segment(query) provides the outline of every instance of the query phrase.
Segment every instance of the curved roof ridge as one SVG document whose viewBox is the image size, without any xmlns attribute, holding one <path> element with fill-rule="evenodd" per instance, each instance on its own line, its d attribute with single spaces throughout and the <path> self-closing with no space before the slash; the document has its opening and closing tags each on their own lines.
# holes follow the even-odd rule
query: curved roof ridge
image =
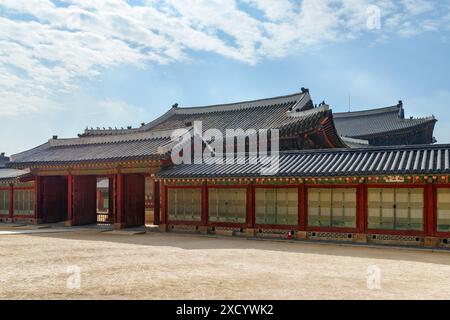
<svg viewBox="0 0 450 320">
<path fill-rule="evenodd" d="M 225 111 L 233 111 L 257 107 L 265 107 L 276 104 L 291 102 L 297 98 L 297 102 L 295 106 L 296 107 L 303 102 L 303 108 L 311 99 L 308 89 L 302 89 L 302 91 L 296 93 L 268 98 L 252 100 L 223 104 L 192 107 L 176 107 L 174 106 L 161 116 L 154 120 L 138 128 L 118 129 L 86 129 L 83 134 L 78 135 L 81 137 L 98 136 L 127 135 L 150 130 L 157 125 L 163 122 L 175 114 L 186 115 Z"/>
<path fill-rule="evenodd" d="M 436 117 L 433 114 L 432 116 L 416 117 L 411 117 L 399 119 L 400 120 L 409 121 L 413 120 L 426 121 L 431 121 L 435 120 L 437 121 Z"/>
<path fill-rule="evenodd" d="M 169 139 L 172 132 L 172 130 L 167 131 L 155 131 L 157 132 L 149 131 L 141 132 L 124 135 L 120 135 L 104 136 L 101 135 L 97 136 L 90 136 L 78 138 L 54 139 L 50 139 L 48 143 L 52 147 L 60 147 L 82 145 L 101 144 L 123 142 L 128 142 L 144 140 L 148 140 Z"/>
<path fill-rule="evenodd" d="M 298 102 L 306 100 L 305 97 L 310 97 L 308 90 L 288 95 L 274 97 L 261 99 L 244 101 L 231 103 L 210 105 L 203 106 L 189 107 L 174 108 L 176 114 L 193 114 L 213 112 L 228 111 L 232 111 L 257 107 L 266 107 L 271 105 L 284 103 L 291 102 L 296 99 L 292 98 L 298 98 Z"/>
<path fill-rule="evenodd" d="M 288 116 L 294 118 L 301 118 L 306 117 L 313 114 L 317 113 L 331 110 L 330 106 L 325 104 L 315 108 L 301 111 L 291 111 L 287 113 Z"/>
<path fill-rule="evenodd" d="M 401 105 L 396 105 L 394 106 L 377 108 L 358 111 L 354 111 L 342 112 L 334 113 L 335 118 L 343 118 L 358 117 L 362 116 L 375 115 L 387 113 L 399 113 L 402 107 Z"/>
<path fill-rule="evenodd" d="M 52 148 L 68 147 L 72 147 L 90 145 L 99 145 L 113 143 L 132 142 L 136 141 L 159 140 L 165 140 L 170 139 L 170 135 L 172 131 L 162 131 L 160 132 L 143 132 L 127 135 L 103 136 L 105 135 L 91 136 L 77 138 L 55 139 L 50 139 L 45 143 L 37 147 L 15 154 L 10 157 L 10 162 L 12 163 L 37 152 Z"/>
<path fill-rule="evenodd" d="M 145 124 L 138 128 L 116 129 L 85 129 L 84 133 L 79 135 L 80 138 L 86 137 L 97 136 L 124 135 L 127 135 L 135 133 L 140 133 L 147 130 L 149 128 L 162 122 L 174 114 L 175 107 L 171 109 L 156 119 L 146 124 Z"/>
</svg>

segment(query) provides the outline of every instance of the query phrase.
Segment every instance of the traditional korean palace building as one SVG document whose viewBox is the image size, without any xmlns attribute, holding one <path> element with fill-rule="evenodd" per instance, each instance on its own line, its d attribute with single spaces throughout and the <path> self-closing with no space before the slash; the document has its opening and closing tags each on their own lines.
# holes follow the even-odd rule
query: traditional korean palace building
<svg viewBox="0 0 450 320">
<path fill-rule="evenodd" d="M 36 223 L 64 223 L 71 226 L 109 222 L 120 228 L 139 226 L 149 223 L 159 225 L 161 231 L 169 231 L 237 235 L 252 237 L 266 237 L 345 241 L 351 242 L 419 245 L 437 247 L 448 246 L 450 235 L 450 145 L 437 145 L 433 135 L 436 118 L 406 118 L 402 101 L 392 107 L 335 114 L 327 104 L 314 105 L 308 89 L 302 88 L 301 92 L 286 96 L 230 104 L 185 108 L 175 105 L 163 116 L 138 128 L 116 129 L 87 129 L 75 139 L 61 139 L 55 136 L 47 142 L 33 149 L 14 155 L 9 158 L 0 156 L 0 221 L 30 221 Z M 171 158 L 171 133 L 177 129 L 191 130 L 197 121 L 202 121 L 203 130 L 213 129 L 279 129 L 279 169 L 270 176 L 261 174 L 262 162 L 233 164 L 173 164 Z"/>
</svg>

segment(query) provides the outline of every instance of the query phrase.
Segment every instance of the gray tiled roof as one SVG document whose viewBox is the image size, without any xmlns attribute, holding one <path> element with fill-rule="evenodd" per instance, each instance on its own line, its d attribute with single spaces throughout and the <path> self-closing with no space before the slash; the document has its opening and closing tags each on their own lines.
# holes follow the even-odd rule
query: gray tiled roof
<svg viewBox="0 0 450 320">
<path fill-rule="evenodd" d="M 204 130 L 212 128 L 221 130 L 239 128 L 244 130 L 251 129 L 262 129 L 277 128 L 291 119 L 286 113 L 290 108 L 301 111 L 307 110 L 313 107 L 309 92 L 305 89 L 301 93 L 265 99 L 226 104 L 198 107 L 193 107 L 183 108 L 174 106 L 165 114 L 159 118 L 139 128 L 125 129 L 110 129 L 104 130 L 86 129 L 82 136 L 115 135 L 119 135 L 147 131 L 154 131 L 173 130 L 181 128 L 185 128 L 195 121 L 202 121 Z"/>
<path fill-rule="evenodd" d="M 11 160 L 12 166 L 21 167 L 28 165 L 65 164 L 85 162 L 118 161 L 156 157 L 161 157 L 160 152 L 170 145 L 170 136 L 173 130 L 181 128 L 191 129 L 195 121 L 202 121 L 204 131 L 212 128 L 221 130 L 225 135 L 225 129 L 259 129 L 280 128 L 281 134 L 293 132 L 301 134 L 323 126 L 324 119 L 332 118 L 331 110 L 325 105 L 314 109 L 308 91 L 302 93 L 283 97 L 224 105 L 190 108 L 173 108 L 170 113 L 144 127 L 141 131 L 131 130 L 126 134 L 88 134 L 78 138 L 70 139 L 52 139 L 46 144 L 13 156 Z M 328 134 L 335 145 L 344 146 L 337 134 L 334 126 L 327 126 Z"/>
<path fill-rule="evenodd" d="M 3 154 L 0 154 L 0 168 L 4 168 L 7 162 L 8 163 L 9 161 L 9 157 L 7 157 Z"/>
<path fill-rule="evenodd" d="M 395 175 L 400 174 L 450 174 L 450 145 L 435 145 L 433 146 L 399 147 L 389 147 L 358 149 L 346 149 L 292 152 L 280 154 L 280 164 L 279 171 L 273 175 L 279 177 L 302 177 L 362 175 L 360 176 L 387 174 Z M 188 164 L 175 166 L 159 172 L 157 177 L 164 178 L 211 178 L 234 177 L 256 177 L 261 176 L 262 164 L 246 164 L 229 165 L 225 164 L 204 164 L 200 165 Z"/>
<path fill-rule="evenodd" d="M 412 128 L 436 121 L 435 117 L 430 117 L 418 119 L 405 119 L 404 115 L 403 104 L 398 104 L 400 105 L 385 108 L 354 112 L 340 113 L 334 113 L 334 120 L 336 128 L 341 136 L 365 139 L 378 134 L 397 131 Z"/>
<path fill-rule="evenodd" d="M 78 139 L 69 139 L 58 144 L 59 140 L 52 140 L 45 144 L 36 148 L 11 157 L 11 166 L 16 167 L 22 167 L 46 164 L 54 165 L 59 164 L 72 164 L 88 162 L 124 161 L 129 160 L 159 158 L 158 148 L 168 143 L 170 140 L 166 138 L 155 138 L 153 139 L 146 139 L 127 141 L 110 141 L 104 140 L 104 143 L 99 143 L 94 139 L 91 141 L 84 140 L 83 144 L 76 143 Z"/>
<path fill-rule="evenodd" d="M 0 168 L 0 182 L 3 182 L 15 180 L 15 179 L 23 176 L 29 174 L 29 170 L 20 170 L 9 168 Z"/>
</svg>

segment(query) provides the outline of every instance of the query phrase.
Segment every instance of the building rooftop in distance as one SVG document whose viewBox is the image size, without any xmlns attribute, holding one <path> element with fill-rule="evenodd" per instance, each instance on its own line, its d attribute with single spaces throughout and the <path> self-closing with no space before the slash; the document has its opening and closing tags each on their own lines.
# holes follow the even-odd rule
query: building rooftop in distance
<svg viewBox="0 0 450 320">
<path fill-rule="evenodd" d="M 224 135 L 226 129 L 280 129 L 280 150 L 288 151 L 318 149 L 367 148 L 374 146 L 409 145 L 424 145 L 434 143 L 433 133 L 436 120 L 433 116 L 421 119 L 406 119 L 402 102 L 395 106 L 377 109 L 344 113 L 333 113 L 331 107 L 324 102 L 315 106 L 308 89 L 302 88 L 301 92 L 288 95 L 256 100 L 196 107 L 181 107 L 176 103 L 164 115 L 138 128 L 116 129 L 87 129 L 76 138 L 60 139 L 56 136 L 40 146 L 12 156 L 9 166 L 21 169 L 35 166 L 81 164 L 137 160 L 162 159 L 170 150 L 172 132 L 177 129 L 192 130 L 195 123 L 201 121 L 203 131 L 210 129 L 219 129 Z"/>
</svg>

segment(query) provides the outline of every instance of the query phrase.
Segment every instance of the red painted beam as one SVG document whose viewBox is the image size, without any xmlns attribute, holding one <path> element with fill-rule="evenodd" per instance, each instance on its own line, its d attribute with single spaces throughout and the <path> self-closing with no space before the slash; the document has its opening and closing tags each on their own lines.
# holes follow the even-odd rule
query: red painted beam
<svg viewBox="0 0 450 320">
<path fill-rule="evenodd" d="M 298 216 L 299 230 L 302 231 L 306 231 L 307 225 L 307 189 L 305 185 L 301 185 L 298 189 Z"/>
<path fill-rule="evenodd" d="M 424 209 L 425 218 L 424 216 L 425 232 L 427 237 L 435 237 L 437 230 L 437 188 L 431 184 L 426 184 L 424 191 L 424 204 L 425 210 Z"/>
<path fill-rule="evenodd" d="M 356 226 L 359 234 L 360 233 L 366 233 L 367 231 L 368 217 L 368 204 L 367 199 L 368 193 L 368 189 L 366 184 L 360 184 L 357 188 L 357 201 L 356 208 L 357 206 Z"/>
<path fill-rule="evenodd" d="M 119 172 L 116 176 L 117 181 L 116 186 L 117 205 L 116 210 L 115 223 L 120 225 L 124 222 L 123 215 L 124 194 L 123 189 L 124 183 L 123 178 L 123 174 Z"/>
<path fill-rule="evenodd" d="M 256 185 L 252 184 L 247 187 L 247 228 L 249 228 L 253 229 L 255 226 L 255 219 L 256 221 L 255 214 L 256 209 L 255 192 L 255 186 Z"/>
<path fill-rule="evenodd" d="M 108 212 L 110 216 L 114 216 L 114 195 L 115 197 L 114 178 L 112 177 L 108 177 L 108 197 L 109 195 L 108 204 Z"/>
<path fill-rule="evenodd" d="M 36 221 L 41 218 L 41 214 L 40 191 L 41 190 L 40 185 L 40 178 L 39 176 L 35 176 L 34 187 L 35 209 L 35 217 Z"/>
<path fill-rule="evenodd" d="M 154 192 L 153 195 L 153 199 L 154 205 L 153 203 L 154 213 L 154 225 L 159 225 L 160 223 L 160 182 L 158 181 L 153 180 L 153 188 Z"/>
<path fill-rule="evenodd" d="M 202 201 L 201 206 L 202 204 L 201 215 L 201 220 L 202 226 L 207 226 L 208 224 L 208 210 L 209 212 L 208 203 L 209 205 L 208 200 L 208 188 L 205 182 L 202 187 L 202 192 L 201 197 L 202 195 Z"/>
<path fill-rule="evenodd" d="M 167 217 L 168 214 L 167 209 L 167 186 L 165 186 L 162 182 L 161 185 L 161 209 L 162 213 L 161 220 L 161 224 L 165 225 L 165 223 L 166 225 L 168 220 Z"/>
<path fill-rule="evenodd" d="M 73 208 L 73 177 L 72 175 L 68 175 L 68 180 L 67 178 L 68 185 L 68 189 L 67 187 L 68 192 L 67 195 L 68 199 L 67 204 L 67 219 L 73 223 L 76 221 L 74 221 Z"/>
</svg>

